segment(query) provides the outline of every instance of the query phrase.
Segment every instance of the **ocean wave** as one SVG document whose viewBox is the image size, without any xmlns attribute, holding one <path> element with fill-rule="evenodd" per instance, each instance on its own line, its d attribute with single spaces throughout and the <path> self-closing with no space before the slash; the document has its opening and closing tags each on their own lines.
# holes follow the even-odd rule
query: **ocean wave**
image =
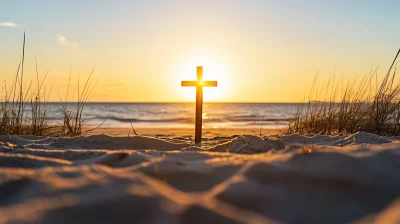
<svg viewBox="0 0 400 224">
<path fill-rule="evenodd" d="M 138 123 L 142 122 L 151 123 L 191 123 L 195 122 L 195 118 L 192 117 L 188 118 L 179 118 L 157 119 L 150 119 L 128 118 L 123 118 L 111 116 L 109 117 L 96 117 L 97 119 L 119 121 L 117 122 L 128 123 Z M 291 119 L 287 118 L 280 119 L 276 118 L 262 119 L 262 118 L 238 116 L 237 117 L 233 116 L 235 117 L 217 118 L 211 118 L 203 119 L 203 122 L 217 123 L 230 122 L 249 122 L 249 124 L 260 124 L 264 122 L 270 123 L 274 122 L 279 123 L 283 122 L 287 122 Z"/>
<path fill-rule="evenodd" d="M 181 123 L 185 123 L 194 122 L 194 119 L 192 118 L 180 118 L 162 119 L 147 119 L 129 118 L 124 118 L 109 116 L 111 117 L 95 117 L 98 119 L 103 119 L 112 120 L 125 123 L 136 123 L 140 122 L 155 123 L 164 123 L 162 122 L 169 123 L 174 122 Z"/>
</svg>

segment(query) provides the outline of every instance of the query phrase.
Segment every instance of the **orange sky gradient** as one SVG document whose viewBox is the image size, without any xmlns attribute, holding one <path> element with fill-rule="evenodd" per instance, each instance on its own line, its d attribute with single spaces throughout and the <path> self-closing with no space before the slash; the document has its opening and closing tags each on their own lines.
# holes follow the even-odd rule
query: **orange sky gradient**
<svg viewBox="0 0 400 224">
<path fill-rule="evenodd" d="M 218 81 L 218 88 L 205 88 L 204 101 L 223 102 L 294 102 L 304 99 L 317 72 L 321 80 L 326 80 L 335 70 L 347 80 L 363 75 L 374 67 L 379 66 L 379 77 L 384 76 L 399 46 L 400 34 L 397 23 L 399 15 L 390 4 L 347 4 L 345 11 L 342 4 L 333 2 L 324 4 L 308 0 L 308 4 L 254 1 L 205 1 L 201 3 L 188 1 L 152 1 L 134 4 L 129 1 L 119 1 L 113 5 L 111 1 L 100 1 L 96 3 L 59 3 L 41 1 L 20 13 L 10 13 L 19 7 L 17 3 L 10 3 L 0 11 L 0 75 L 9 84 L 17 69 L 21 56 L 23 32 L 27 33 L 25 81 L 36 80 L 35 67 L 35 56 L 39 64 L 39 70 L 41 77 L 49 70 L 46 86 L 53 86 L 51 101 L 59 101 L 59 96 L 64 96 L 71 68 L 73 84 L 77 82 L 79 76 L 82 82 L 95 66 L 94 80 L 100 79 L 90 101 L 125 102 L 193 102 L 195 98 L 195 88 L 184 88 L 180 86 L 180 80 L 194 80 L 196 76 L 196 66 L 204 66 L 204 79 Z M 46 8 L 40 16 L 33 12 L 41 7 Z"/>
</svg>

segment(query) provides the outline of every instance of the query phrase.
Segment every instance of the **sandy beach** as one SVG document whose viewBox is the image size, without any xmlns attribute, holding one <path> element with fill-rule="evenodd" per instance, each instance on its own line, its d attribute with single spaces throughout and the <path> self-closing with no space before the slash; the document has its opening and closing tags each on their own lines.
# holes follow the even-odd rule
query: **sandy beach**
<svg viewBox="0 0 400 224">
<path fill-rule="evenodd" d="M 135 136 L 134 130 L 137 135 L 145 136 L 158 137 L 185 137 L 189 138 L 194 137 L 194 128 L 151 128 L 142 127 L 131 129 L 133 128 L 115 127 L 86 127 L 86 130 L 91 130 L 87 135 L 93 135 L 104 134 L 118 137 L 127 136 Z M 204 128 L 201 135 L 205 138 L 211 138 L 221 136 L 244 135 L 256 135 L 260 136 L 271 135 L 276 135 L 282 133 L 282 129 L 260 127 L 262 128 Z M 93 130 L 90 129 L 96 128 Z"/>
<path fill-rule="evenodd" d="M 254 135 L 225 135 L 205 137 L 203 143 L 195 145 L 190 136 L 171 134 L 170 130 L 141 130 L 138 136 L 121 136 L 97 134 L 83 137 L 65 138 L 51 138 L 28 136 L 0 136 L 0 223 L 198 223 L 396 223 L 400 218 L 400 173 L 400 137 L 384 137 L 363 133 L 335 136 L 266 135 L 261 137 Z M 143 136 L 142 133 L 157 133 L 165 136 Z"/>
</svg>

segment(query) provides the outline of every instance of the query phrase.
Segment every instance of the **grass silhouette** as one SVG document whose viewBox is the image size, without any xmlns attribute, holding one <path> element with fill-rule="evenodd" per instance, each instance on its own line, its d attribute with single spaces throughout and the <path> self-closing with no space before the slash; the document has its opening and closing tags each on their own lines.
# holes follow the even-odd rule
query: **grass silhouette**
<svg viewBox="0 0 400 224">
<path fill-rule="evenodd" d="M 359 81 L 350 81 L 345 85 L 336 82 L 335 73 L 319 90 L 316 86 L 317 76 L 314 80 L 306 104 L 299 104 L 296 111 L 294 118 L 289 122 L 289 126 L 283 131 L 287 134 L 308 134 L 312 133 L 317 134 L 326 134 L 353 133 L 361 131 L 382 135 L 400 135 L 400 82 L 396 81 L 397 75 L 396 64 L 400 51 L 399 49 L 388 71 L 380 84 L 376 81 L 373 85 L 374 80 L 377 80 L 377 69 L 371 71 L 367 74 Z M 324 101 L 313 101 L 314 96 L 324 97 Z"/>
<path fill-rule="evenodd" d="M 91 80 L 94 68 L 80 91 L 79 79 L 72 97 L 74 98 L 76 90 L 77 94 L 77 102 L 73 109 L 67 103 L 70 85 L 71 75 L 69 79 L 67 95 L 63 101 L 60 97 L 61 104 L 61 108 L 63 112 L 63 123 L 57 125 L 53 119 L 48 116 L 48 100 L 53 88 L 48 89 L 44 84 L 48 74 L 47 71 L 41 80 L 38 69 L 38 64 L 35 58 L 36 68 L 36 83 L 29 82 L 29 85 L 25 86 L 24 68 L 25 58 L 25 48 L 26 38 L 24 34 L 22 53 L 22 58 L 20 62 L 14 79 L 12 84 L 9 88 L 5 82 L 4 87 L 4 96 L 0 103 L 0 134 L 5 135 L 30 135 L 45 136 L 49 135 L 76 136 L 83 134 L 83 127 L 86 123 L 87 119 L 82 116 L 85 106 L 89 99 L 93 90 L 97 83 L 97 81 L 93 86 Z"/>
</svg>

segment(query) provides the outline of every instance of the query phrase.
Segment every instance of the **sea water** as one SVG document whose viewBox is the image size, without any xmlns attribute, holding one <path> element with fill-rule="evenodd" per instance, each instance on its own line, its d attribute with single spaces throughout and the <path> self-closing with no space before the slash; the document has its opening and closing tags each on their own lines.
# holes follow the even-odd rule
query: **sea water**
<svg viewBox="0 0 400 224">
<path fill-rule="evenodd" d="M 164 127 L 189 128 L 194 126 L 195 116 L 195 103 L 87 103 L 84 108 L 83 112 L 83 116 L 90 125 L 98 125 L 103 123 L 102 126 L 113 127 L 130 127 L 132 123 L 136 127 Z M 204 103 L 203 108 L 203 123 L 204 127 L 220 128 L 250 128 L 263 126 L 268 127 L 282 127 L 288 124 L 289 119 L 293 117 L 296 111 L 296 104 L 292 103 Z M 56 122 L 62 122 L 62 111 L 60 103 L 48 103 L 47 108 L 50 117 Z M 66 103 L 68 110 L 72 112 L 76 110 L 76 103 Z"/>
</svg>

